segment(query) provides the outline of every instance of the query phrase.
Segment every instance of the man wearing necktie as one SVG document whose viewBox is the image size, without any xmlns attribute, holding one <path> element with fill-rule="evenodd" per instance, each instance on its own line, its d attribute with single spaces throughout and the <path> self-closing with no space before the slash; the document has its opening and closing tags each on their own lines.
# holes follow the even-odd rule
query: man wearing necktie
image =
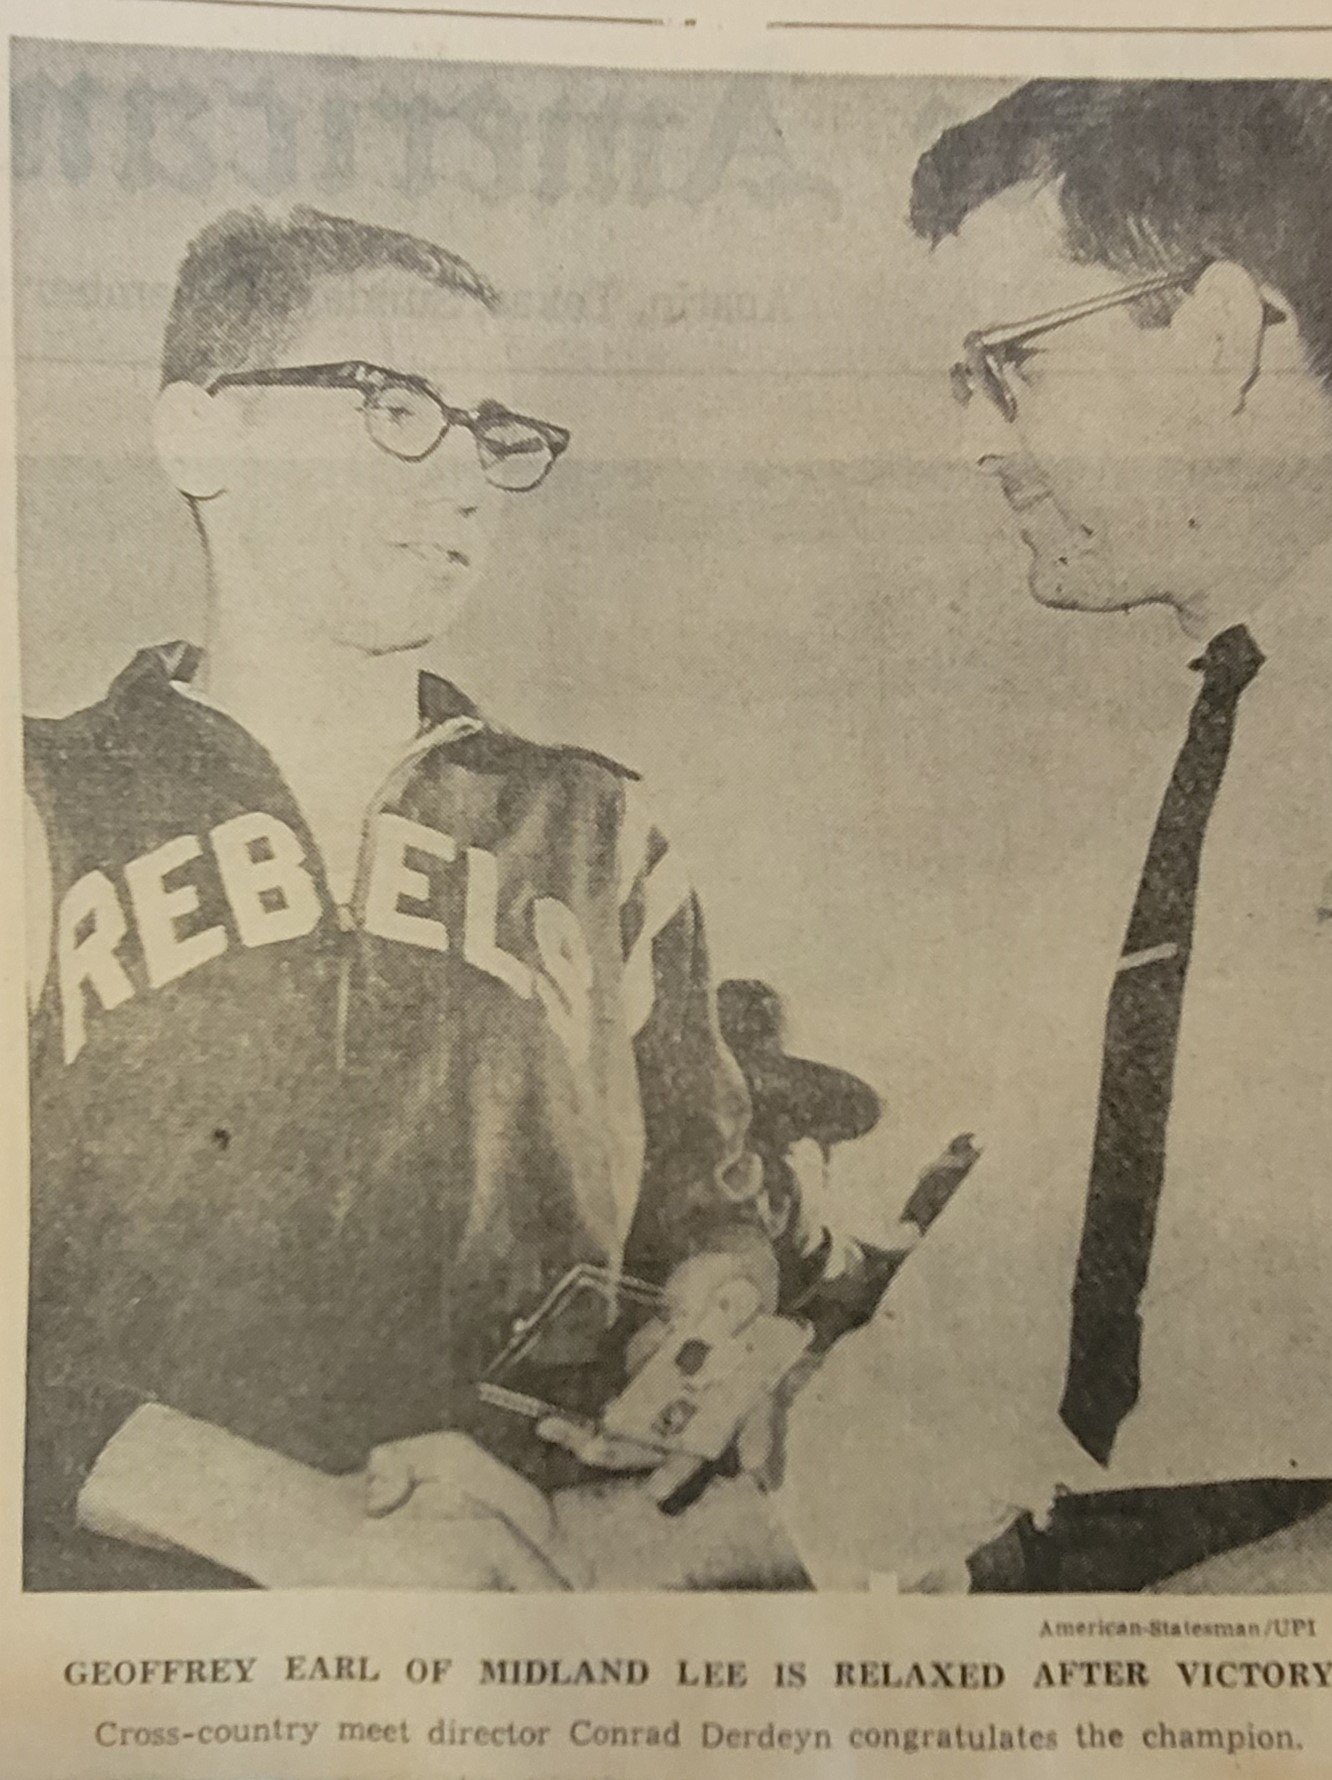
<svg viewBox="0 0 1332 1780">
<path fill-rule="evenodd" d="M 791 1408 L 784 1484 L 770 1499 L 809 1579 L 842 1590 L 892 1572 L 904 1588 L 1138 1590 L 1207 1560 L 1230 1566 L 1212 1588 L 1274 1586 L 1260 1556 L 1281 1538 L 1280 1588 L 1332 1589 L 1332 1417 L 1325 1404 L 1332 1362 L 1332 454 L 1332 86 L 1327 83 L 1034 81 L 939 137 L 916 167 L 910 221 L 933 246 L 930 314 L 956 326 L 952 375 L 966 452 L 999 488 L 974 646 L 992 634 L 1043 688 L 1050 732 L 1031 737 L 1033 812 L 1059 843 L 1022 887 L 1030 932 L 1004 935 L 1012 1021 L 996 1049 L 993 1107 L 974 1118 L 985 1149 L 970 1182 L 897 1283 L 887 1313 L 840 1341 Z M 717 1485 L 685 1519 L 695 1560 L 713 1538 L 734 1573 L 757 1514 Z M 1036 607 L 999 604 L 993 567 L 1016 526 Z M 911 343 L 921 361 L 949 363 L 943 329 Z"/>
<path fill-rule="evenodd" d="M 814 1585 L 844 1590 L 892 1572 L 904 1588 L 1136 1590 L 1292 1529 L 1301 1561 L 1280 1571 L 1283 1589 L 1332 1589 L 1332 1415 L 1325 1406 L 1332 1359 L 1332 364 L 1332 85 L 1323 82 L 1034 82 L 941 136 L 918 162 L 911 224 L 935 246 L 931 312 L 957 326 L 952 376 L 967 453 L 999 488 L 983 605 L 971 612 L 977 646 L 990 631 L 1044 688 L 1050 736 L 1032 736 L 1042 830 L 1061 839 L 1023 889 L 1030 933 L 1005 936 L 1012 1022 L 996 1051 L 993 1109 L 975 1119 L 985 1150 L 967 1188 L 894 1286 L 890 1311 L 840 1341 L 791 1408 L 784 1484 L 768 1499 Z M 771 1551 L 753 1504 L 717 1485 L 684 1520 L 694 1561 L 713 1543 L 742 1578 L 746 1534 Z M 993 570 L 1013 525 L 1025 546 L 1032 607 L 998 606 Z M 1237 1588 L 1265 1586 L 1261 1561 L 1225 1573 Z M 912 345 L 947 364 L 943 333 Z M 600 1500 L 596 1538 L 609 1545 L 611 1502 Z"/>
<path fill-rule="evenodd" d="M 959 324 L 952 378 L 973 459 L 997 485 L 1027 551 L 1027 586 L 1041 608 L 1089 616 L 1080 635 L 1031 613 L 1029 668 L 1048 677 L 1051 725 L 1067 716 L 1073 741 L 1037 794 L 1056 801 L 1069 844 L 1029 892 L 1031 944 L 1013 946 L 1013 1027 L 1000 1051 L 985 1157 L 970 1188 L 895 1296 L 894 1319 L 843 1342 L 792 1421 L 786 1519 L 815 1581 L 850 1586 L 877 1570 L 929 1584 L 1015 1589 L 1136 1590 L 1317 1512 L 1332 1496 L 1332 1417 L 1325 1404 L 1332 1340 L 1325 1282 L 1332 1264 L 1332 898 L 1332 573 L 1318 560 L 1332 538 L 1332 87 L 1326 83 L 1033 81 L 939 137 L 916 166 L 910 221 L 931 246 L 941 308 Z M 882 1478 L 890 1427 L 895 1487 L 851 1490 L 834 1530 L 819 1526 L 817 1468 Z M 1052 662 L 1101 647 L 1103 661 L 1079 684 Z M 875 1417 L 845 1418 L 851 1400 L 876 1403 Z M 1130 629 L 1141 653 L 1124 672 Z"/>
</svg>

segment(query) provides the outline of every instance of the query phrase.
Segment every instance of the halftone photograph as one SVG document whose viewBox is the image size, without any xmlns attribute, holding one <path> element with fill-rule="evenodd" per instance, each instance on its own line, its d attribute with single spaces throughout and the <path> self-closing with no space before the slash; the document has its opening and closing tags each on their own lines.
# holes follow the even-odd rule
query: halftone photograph
<svg viewBox="0 0 1332 1780">
<path fill-rule="evenodd" d="M 675 72 L 27 40 L 12 45 L 12 196 L 30 1093 L 30 1244 L 23 1556 L 24 1590 L 870 1591 L 1039 1595 L 1332 1593 L 1332 463 L 1332 83 Z"/>
</svg>

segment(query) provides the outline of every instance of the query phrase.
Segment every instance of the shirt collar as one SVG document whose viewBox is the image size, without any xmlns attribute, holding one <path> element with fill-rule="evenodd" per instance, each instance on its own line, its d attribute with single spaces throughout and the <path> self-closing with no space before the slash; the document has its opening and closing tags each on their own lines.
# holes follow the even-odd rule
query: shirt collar
<svg viewBox="0 0 1332 1780">
<path fill-rule="evenodd" d="M 487 726 L 480 710 L 473 700 L 452 682 L 428 670 L 422 670 L 418 682 L 418 712 L 423 731 L 462 719 L 472 719 L 478 730 Z"/>
<path fill-rule="evenodd" d="M 1272 677 L 1311 673 L 1326 680 L 1332 655 L 1332 539 L 1312 552 L 1296 570 L 1269 592 L 1257 596 L 1237 613 L 1233 622 L 1244 622 L 1263 651 Z"/>
<path fill-rule="evenodd" d="M 474 701 L 452 682 L 429 670 L 422 670 L 418 679 L 417 704 L 421 737 L 447 725 L 451 731 L 450 739 L 459 739 L 491 727 Z M 174 686 L 203 702 L 207 702 L 194 686 L 204 655 L 202 648 L 188 641 L 178 640 L 143 649 L 131 664 L 131 672 L 144 669 L 159 674 Z"/>
</svg>

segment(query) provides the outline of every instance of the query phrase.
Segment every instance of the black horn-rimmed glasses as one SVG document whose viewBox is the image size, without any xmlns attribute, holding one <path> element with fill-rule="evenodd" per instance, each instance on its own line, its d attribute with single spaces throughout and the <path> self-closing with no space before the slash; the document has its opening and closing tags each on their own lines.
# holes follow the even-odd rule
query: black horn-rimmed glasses
<svg viewBox="0 0 1332 1780">
<path fill-rule="evenodd" d="M 482 472 L 490 483 L 509 492 L 526 492 L 538 487 L 570 442 L 570 431 L 558 425 L 513 412 L 498 402 L 485 401 L 469 411 L 450 404 L 426 378 L 357 360 L 338 363 L 273 367 L 223 373 L 206 385 L 209 395 L 226 388 L 312 388 L 356 391 L 362 398 L 362 415 L 368 435 L 378 448 L 404 461 L 415 462 L 428 458 L 455 425 L 471 432 Z"/>
</svg>

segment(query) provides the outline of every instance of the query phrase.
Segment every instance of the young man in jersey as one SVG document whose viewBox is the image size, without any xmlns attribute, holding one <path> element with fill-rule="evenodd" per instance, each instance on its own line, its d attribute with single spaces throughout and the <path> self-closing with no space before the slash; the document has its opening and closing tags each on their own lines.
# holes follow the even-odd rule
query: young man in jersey
<svg viewBox="0 0 1332 1780">
<path fill-rule="evenodd" d="M 489 532 L 555 470 L 569 433 L 511 408 L 494 294 L 475 270 L 447 251 L 395 231 L 303 210 L 281 220 L 233 214 L 205 229 L 185 256 L 166 331 L 155 433 L 162 464 L 189 504 L 208 574 L 203 644 L 144 648 L 90 710 L 27 726 L 32 902 L 32 1240 L 25 1579 L 30 1588 L 178 1586 L 226 1578 L 165 1554 L 140 1553 L 76 1528 L 76 1500 L 106 1443 L 139 1416 L 138 1466 L 150 1472 L 164 1408 L 330 1472 L 356 1469 L 372 1447 L 448 1426 L 472 1428 L 532 1475 L 547 1476 L 538 1448 L 483 1420 L 472 1386 L 514 1325 L 574 1263 L 624 1264 L 676 1290 L 738 1271 L 772 1294 L 774 1269 L 744 1148 L 747 1095 L 718 1031 L 697 904 L 665 840 L 640 811 L 634 774 L 587 751 L 522 742 L 420 664 L 482 571 Z M 465 1554 L 442 1581 L 477 1582 Z"/>
</svg>

